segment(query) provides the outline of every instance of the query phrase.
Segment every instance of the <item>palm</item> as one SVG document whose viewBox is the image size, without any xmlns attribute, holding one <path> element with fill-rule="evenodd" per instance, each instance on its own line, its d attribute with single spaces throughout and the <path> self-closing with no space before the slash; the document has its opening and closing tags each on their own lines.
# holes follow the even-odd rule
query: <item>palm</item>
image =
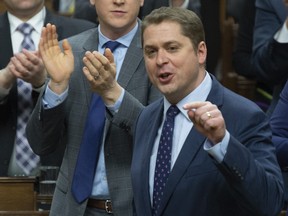
<svg viewBox="0 0 288 216">
<path fill-rule="evenodd" d="M 55 26 L 47 25 L 46 29 L 42 30 L 41 40 L 39 45 L 39 49 L 43 62 L 50 77 L 54 82 L 59 83 L 66 81 L 70 78 L 70 76 L 74 69 L 74 58 L 71 47 L 67 40 L 64 40 L 62 45 L 63 49 L 63 52 L 60 47 L 57 39 L 56 28 Z"/>
</svg>

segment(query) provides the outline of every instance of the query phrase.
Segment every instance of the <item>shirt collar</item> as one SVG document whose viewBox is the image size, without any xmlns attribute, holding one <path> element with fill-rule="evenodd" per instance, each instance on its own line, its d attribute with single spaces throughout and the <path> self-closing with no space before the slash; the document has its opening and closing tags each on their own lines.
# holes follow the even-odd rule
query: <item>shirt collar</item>
<svg viewBox="0 0 288 216">
<path fill-rule="evenodd" d="M 117 39 L 116 41 L 120 43 L 126 47 L 129 47 L 132 40 L 137 31 L 139 24 L 138 22 L 137 22 L 133 29 L 128 33 Z M 106 42 L 112 40 L 102 34 L 101 30 L 101 26 L 100 24 L 98 29 L 99 37 L 99 48 L 100 46 L 103 50 L 104 49 L 104 45 Z"/>
<path fill-rule="evenodd" d="M 184 104 L 196 101 L 206 101 L 207 98 L 212 87 L 212 79 L 207 71 L 204 79 L 198 87 L 184 98 L 176 104 L 181 113 L 190 121 L 191 121 L 188 116 L 187 111 L 188 110 L 184 110 L 183 107 Z M 164 98 L 164 114 L 166 113 L 168 109 L 171 105 L 165 97 Z"/>
</svg>

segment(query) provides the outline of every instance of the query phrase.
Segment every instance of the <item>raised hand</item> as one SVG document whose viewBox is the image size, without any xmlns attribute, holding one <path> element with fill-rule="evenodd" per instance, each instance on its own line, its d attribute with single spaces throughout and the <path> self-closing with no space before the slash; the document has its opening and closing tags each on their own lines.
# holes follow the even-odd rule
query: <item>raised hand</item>
<svg viewBox="0 0 288 216">
<path fill-rule="evenodd" d="M 114 104 L 121 94 L 122 88 L 116 80 L 116 67 L 113 56 L 112 52 L 108 49 L 105 50 L 105 55 L 95 51 L 93 52 L 86 52 L 83 61 L 85 66 L 83 67 L 83 71 L 90 84 L 92 92 L 97 92 L 103 99 L 106 105 Z"/>
<path fill-rule="evenodd" d="M 214 144 L 221 142 L 225 135 L 226 128 L 224 119 L 221 112 L 220 111 L 217 106 L 207 101 L 205 102 L 195 102 L 189 103 L 184 105 L 184 109 L 188 110 L 188 115 L 197 130 L 205 136 Z"/>
<path fill-rule="evenodd" d="M 72 48 L 66 39 L 62 43 L 63 51 L 61 49 L 57 38 L 56 25 L 47 24 L 42 30 L 41 37 L 39 45 L 39 51 L 44 64 L 47 71 L 51 79 L 49 83 L 49 86 L 53 92 L 60 94 L 67 88 L 69 81 L 71 75 L 74 69 L 74 57 L 72 52 Z"/>
</svg>

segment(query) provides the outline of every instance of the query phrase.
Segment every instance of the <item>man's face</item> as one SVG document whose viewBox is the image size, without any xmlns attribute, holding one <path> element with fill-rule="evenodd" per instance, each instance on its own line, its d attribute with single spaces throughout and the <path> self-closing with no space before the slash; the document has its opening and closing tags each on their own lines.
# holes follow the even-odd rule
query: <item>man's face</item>
<svg viewBox="0 0 288 216">
<path fill-rule="evenodd" d="M 108 37 L 112 39 L 111 32 L 115 35 L 119 34 L 118 37 L 123 35 L 127 33 L 135 26 L 140 7 L 143 5 L 144 0 L 90 0 L 90 3 L 95 5 L 98 18 L 101 28 L 102 33 Z"/>
<path fill-rule="evenodd" d="M 171 103 L 177 103 L 186 96 L 198 86 L 204 78 L 205 74 L 205 62 L 207 50 L 204 42 L 199 43 L 197 50 L 195 51 L 189 38 L 183 35 L 179 24 L 175 22 L 170 22 L 166 21 L 156 25 L 151 25 L 144 30 L 143 37 L 143 46 L 145 63 L 148 74 L 151 81 L 166 97 Z"/>
<path fill-rule="evenodd" d="M 33 16 L 41 10 L 44 4 L 44 0 L 4 0 L 4 2 L 9 12 L 16 16 L 17 17 L 24 17 L 22 16 L 28 17 L 26 16 L 31 17 Z"/>
</svg>

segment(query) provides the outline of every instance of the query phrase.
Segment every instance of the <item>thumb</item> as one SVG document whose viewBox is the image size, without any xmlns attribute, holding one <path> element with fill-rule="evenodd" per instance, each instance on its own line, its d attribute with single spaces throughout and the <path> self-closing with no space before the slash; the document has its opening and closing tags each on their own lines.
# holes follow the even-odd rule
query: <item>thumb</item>
<svg viewBox="0 0 288 216">
<path fill-rule="evenodd" d="M 70 44 L 67 39 L 64 39 L 63 41 L 63 45 L 62 43 L 63 50 L 65 55 L 68 55 L 72 53 L 72 48 Z"/>
<path fill-rule="evenodd" d="M 115 63 L 114 60 L 114 56 L 110 49 L 108 48 L 106 49 L 105 50 L 104 55 L 112 65 L 113 64 Z"/>
</svg>

